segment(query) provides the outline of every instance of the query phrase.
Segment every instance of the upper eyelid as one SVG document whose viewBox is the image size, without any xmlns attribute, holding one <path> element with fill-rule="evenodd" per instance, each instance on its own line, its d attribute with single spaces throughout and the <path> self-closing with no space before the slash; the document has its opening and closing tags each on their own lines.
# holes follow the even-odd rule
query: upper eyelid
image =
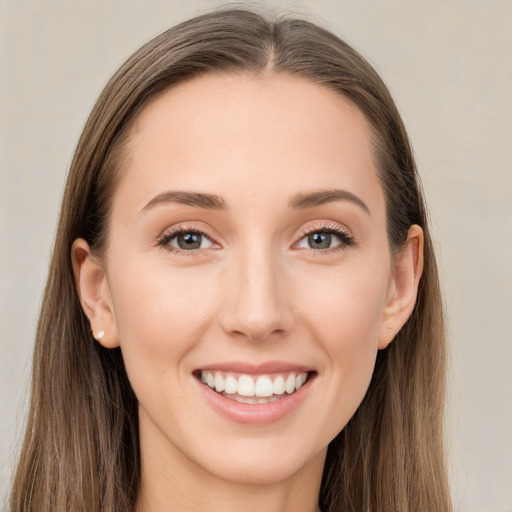
<svg viewBox="0 0 512 512">
<path fill-rule="evenodd" d="M 172 226 L 162 231 L 158 237 L 159 240 L 164 237 L 173 236 L 185 232 L 197 232 L 211 239 L 215 238 L 213 231 L 203 226 L 195 226 L 190 224 L 184 223 L 186 224 L 180 224 L 176 226 Z"/>
<path fill-rule="evenodd" d="M 303 236 L 319 231 L 327 231 L 342 232 L 348 236 L 353 237 L 351 230 L 344 226 L 336 222 L 332 221 L 314 221 L 314 223 L 305 227 L 301 229 L 298 236 Z"/>
<path fill-rule="evenodd" d="M 358 242 L 349 228 L 339 222 L 328 220 L 319 221 L 317 220 L 301 229 L 300 234 L 296 237 L 296 241 L 293 243 L 292 248 L 298 246 L 302 240 L 311 234 L 317 232 L 329 232 L 335 235 L 339 240 L 341 242 L 334 247 L 322 249 L 308 248 L 315 254 L 323 255 L 327 256 L 339 251 L 347 249 L 347 248 L 357 246 Z"/>
<path fill-rule="evenodd" d="M 309 234 L 317 232 L 327 231 L 340 232 L 340 231 L 345 233 L 350 236 L 350 232 L 346 229 L 340 226 L 334 225 L 321 225 L 323 226 L 315 227 L 309 227 L 302 229 L 299 235 L 300 236 L 305 234 Z"/>
<path fill-rule="evenodd" d="M 221 246 L 214 235 L 210 234 L 210 230 L 203 227 L 193 226 L 187 223 L 172 226 L 162 231 L 160 235 L 156 239 L 156 247 L 163 248 L 174 254 L 185 254 L 188 256 L 199 254 L 204 251 Z M 207 238 L 212 243 L 212 247 L 187 250 L 172 246 L 169 242 L 182 233 L 186 233 L 188 232 L 196 232 Z"/>
</svg>

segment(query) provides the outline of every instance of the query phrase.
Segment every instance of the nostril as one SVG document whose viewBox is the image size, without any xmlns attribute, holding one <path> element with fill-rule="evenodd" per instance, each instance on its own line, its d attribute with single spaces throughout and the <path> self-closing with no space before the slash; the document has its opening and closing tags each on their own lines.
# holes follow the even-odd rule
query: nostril
<svg viewBox="0 0 512 512">
<path fill-rule="evenodd" d="M 277 270 L 259 267 L 251 269 L 236 279 L 240 286 L 232 291 L 233 295 L 223 301 L 223 306 L 219 313 L 219 319 L 222 327 L 225 332 L 240 339 L 245 338 L 254 342 L 260 342 L 270 337 L 282 337 L 293 329 L 293 316 L 291 312 L 289 294 L 283 293 L 284 286 L 280 286 L 278 281 L 273 274 Z"/>
<path fill-rule="evenodd" d="M 273 329 L 265 330 L 261 329 L 261 324 L 257 327 L 248 326 L 243 330 L 235 330 L 232 334 L 240 338 L 247 338 L 249 341 L 257 343 L 257 342 L 261 342 L 270 338 L 278 337 L 282 337 L 286 332 L 282 329 Z"/>
</svg>

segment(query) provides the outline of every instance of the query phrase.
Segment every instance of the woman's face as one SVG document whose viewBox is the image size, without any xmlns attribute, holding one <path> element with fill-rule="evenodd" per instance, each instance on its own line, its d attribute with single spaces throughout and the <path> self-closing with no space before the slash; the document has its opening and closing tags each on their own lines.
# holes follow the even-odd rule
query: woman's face
<svg viewBox="0 0 512 512">
<path fill-rule="evenodd" d="M 96 330 L 105 329 L 104 345 L 120 345 L 128 375 L 140 405 L 140 432 L 143 463 L 154 460 L 233 481 L 277 482 L 309 466 L 322 466 L 328 443 L 341 431 L 361 403 L 370 381 L 378 349 L 386 346 L 397 331 L 395 261 L 391 256 L 386 235 L 385 202 L 373 158 L 368 127 L 359 110 L 335 92 L 301 79 L 285 76 L 255 78 L 227 75 L 201 77 L 171 88 L 146 107 L 133 127 L 119 185 L 113 197 L 108 246 L 100 292 L 107 306 L 92 322 Z"/>
</svg>

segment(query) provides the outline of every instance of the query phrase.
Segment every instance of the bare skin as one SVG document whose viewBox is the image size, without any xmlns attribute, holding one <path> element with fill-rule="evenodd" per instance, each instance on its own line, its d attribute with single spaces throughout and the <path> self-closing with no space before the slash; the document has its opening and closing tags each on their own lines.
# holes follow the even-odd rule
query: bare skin
<svg viewBox="0 0 512 512">
<path fill-rule="evenodd" d="M 142 486 L 137 512 L 196 511 L 317 512 L 319 490 L 327 446 L 352 417 L 368 388 L 378 350 L 387 346 L 412 312 L 422 269 L 422 230 L 412 225 L 405 247 L 396 255 L 391 254 L 386 234 L 385 199 L 374 164 L 367 123 L 361 113 L 346 99 L 318 85 L 290 76 L 250 77 L 225 75 L 201 77 L 169 89 L 143 110 L 133 128 L 120 182 L 114 194 L 107 252 L 102 260 L 92 255 L 84 239 L 74 242 L 72 257 L 81 300 L 94 332 L 106 331 L 99 342 L 108 347 L 121 347 L 130 381 L 138 399 L 142 464 Z M 227 416 L 215 405 L 217 394 L 198 378 L 204 368 L 230 367 L 241 363 L 270 369 L 269 361 L 276 367 L 307 369 L 308 378 L 295 405 L 265 421 L 245 420 L 245 409 L 232 400 L 223 400 L 230 411 Z"/>
</svg>

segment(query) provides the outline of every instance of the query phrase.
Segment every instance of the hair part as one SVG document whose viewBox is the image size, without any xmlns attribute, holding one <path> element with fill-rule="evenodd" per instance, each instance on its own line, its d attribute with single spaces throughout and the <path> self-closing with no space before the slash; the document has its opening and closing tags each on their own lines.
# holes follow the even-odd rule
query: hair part
<svg viewBox="0 0 512 512">
<path fill-rule="evenodd" d="M 227 9 L 199 16 L 168 30 L 142 47 L 120 67 L 102 92 L 84 128 L 70 168 L 36 336 L 30 406 L 26 433 L 11 493 L 11 512 L 44 510 L 101 512 L 133 509 L 138 496 L 141 474 L 139 449 L 137 401 L 129 383 L 119 349 L 107 350 L 95 342 L 77 296 L 70 256 L 73 240 L 83 237 L 99 255 L 108 247 L 108 229 L 112 198 L 129 148 L 129 132 L 139 113 L 161 93 L 176 84 L 209 73 L 241 73 L 253 75 L 284 74 L 300 77 L 327 87 L 351 100 L 365 116 L 371 129 L 376 165 L 386 199 L 388 240 L 393 251 L 401 250 L 410 226 L 417 223 L 424 231 L 424 268 L 414 312 L 389 347 L 379 352 L 369 391 L 350 422 L 329 445 L 319 501 L 324 512 L 365 512 L 387 510 L 423 512 L 451 512 L 443 449 L 442 430 L 445 371 L 445 339 L 442 304 L 436 263 L 428 227 L 426 210 L 407 133 L 388 90 L 371 66 L 351 47 L 331 33 L 305 20 L 287 17 L 271 19 L 246 9 Z"/>
</svg>

